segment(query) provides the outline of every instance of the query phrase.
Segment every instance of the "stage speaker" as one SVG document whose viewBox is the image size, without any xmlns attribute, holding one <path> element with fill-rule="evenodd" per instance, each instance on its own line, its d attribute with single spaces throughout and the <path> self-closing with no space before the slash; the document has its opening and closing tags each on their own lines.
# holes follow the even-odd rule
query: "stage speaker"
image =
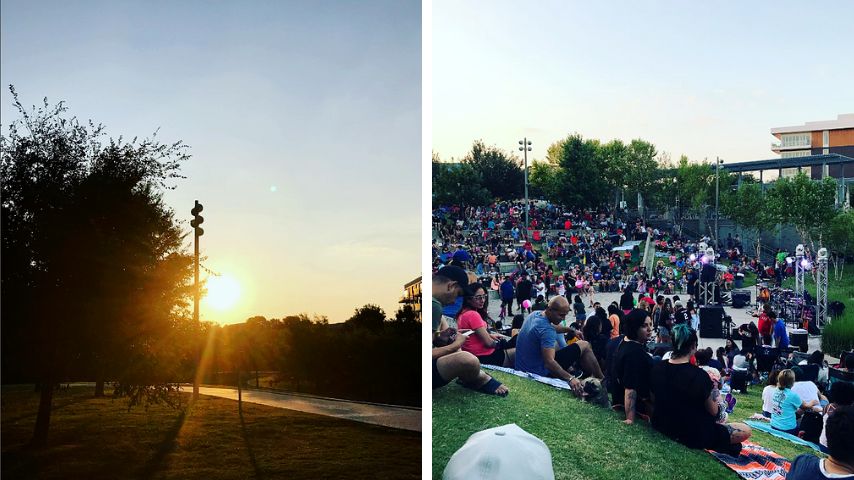
<svg viewBox="0 0 854 480">
<path fill-rule="evenodd" d="M 700 275 L 700 282 L 706 283 L 707 282 L 714 282 L 716 278 L 717 271 L 714 265 L 708 264 L 703 264 Z"/>
<path fill-rule="evenodd" d="M 731 293 L 732 308 L 742 308 L 745 306 L 750 304 L 751 295 L 749 290 L 733 290 Z"/>
<path fill-rule="evenodd" d="M 699 334 L 701 338 L 724 338 L 723 332 L 724 328 L 723 321 L 725 315 L 723 307 L 719 306 L 704 306 L 700 308 L 699 314 L 700 320 Z"/>
</svg>

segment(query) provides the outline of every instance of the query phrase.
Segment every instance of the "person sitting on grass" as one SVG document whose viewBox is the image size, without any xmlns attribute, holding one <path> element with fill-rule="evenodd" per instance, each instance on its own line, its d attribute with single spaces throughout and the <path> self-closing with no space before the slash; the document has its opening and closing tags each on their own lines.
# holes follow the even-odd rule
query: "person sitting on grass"
<svg viewBox="0 0 854 480">
<path fill-rule="evenodd" d="M 477 357 L 468 352 L 459 351 L 466 338 L 463 334 L 456 334 L 449 344 L 432 348 L 432 388 L 436 389 L 446 385 L 455 378 L 459 378 L 463 385 L 483 393 L 506 396 L 509 392 L 506 386 L 502 384 L 482 371 Z M 442 315 L 442 306 L 455 303 L 457 297 L 469 293 L 468 276 L 463 269 L 455 266 L 445 266 L 434 274 L 432 280 L 432 326 L 434 334 L 434 346 L 437 337 L 441 337 L 440 333 L 447 330 L 447 324 Z"/>
<path fill-rule="evenodd" d="M 712 400 L 712 382 L 707 374 L 701 369 L 691 364 L 690 360 L 697 350 L 698 337 L 695 331 L 685 324 L 675 325 L 672 333 L 674 349 L 672 356 L 669 360 L 660 362 L 653 366 L 650 381 L 653 404 L 652 427 L 669 437 L 691 448 L 709 449 L 735 456 L 739 455 L 742 447 L 741 443 L 748 439 L 752 433 L 750 427 L 741 423 L 720 424 L 716 422 L 720 405 Z"/>
<path fill-rule="evenodd" d="M 771 412 L 773 408 L 773 397 L 774 393 L 777 388 L 778 379 L 780 371 L 779 369 L 773 369 L 770 373 L 765 387 L 764 388 L 762 394 L 763 405 L 762 410 L 762 415 L 770 420 L 771 417 Z"/>
<path fill-rule="evenodd" d="M 614 377 L 608 380 L 615 382 L 612 392 L 612 405 L 623 405 L 626 416 L 625 423 L 630 424 L 634 423 L 636 413 L 647 416 L 652 412 L 649 388 L 649 377 L 653 362 L 652 358 L 647 352 L 646 343 L 652 334 L 652 320 L 647 310 L 633 309 L 625 318 L 625 339 L 618 347 L 613 359 L 614 363 L 613 373 Z"/>
<path fill-rule="evenodd" d="M 833 383 L 830 389 L 829 396 L 831 403 L 826 406 L 823 417 L 823 429 L 819 439 L 819 443 L 825 453 L 828 446 L 827 439 L 827 423 L 828 417 L 834 413 L 838 408 L 848 406 L 854 405 L 854 383 L 842 381 Z"/>
<path fill-rule="evenodd" d="M 490 334 L 487 330 L 487 322 L 488 314 L 485 306 L 487 299 L 486 289 L 479 285 L 475 285 L 471 295 L 465 296 L 463 307 L 457 321 L 460 331 L 473 330 L 474 334 L 469 335 L 461 347 L 463 351 L 469 352 L 476 356 L 481 364 L 509 367 L 513 365 L 513 355 L 515 350 L 503 348 L 500 335 Z"/>
<path fill-rule="evenodd" d="M 791 369 L 795 375 L 795 383 L 791 388 L 793 392 L 797 394 L 803 401 L 808 402 L 812 399 L 819 403 L 812 408 L 820 413 L 828 403 L 827 399 L 819 390 L 817 386 L 814 382 L 807 380 L 804 371 L 798 366 L 791 367 Z"/>
<path fill-rule="evenodd" d="M 557 296 L 551 299 L 545 311 L 532 312 L 526 319 L 519 333 L 516 344 L 515 369 L 543 376 L 550 376 L 567 381 L 575 395 L 582 395 L 582 383 L 568 370 L 578 362 L 585 375 L 589 375 L 601 380 L 603 375 L 596 358 L 588 342 L 580 340 L 556 351 L 557 337 L 558 333 L 555 328 L 570 312 L 570 305 L 565 297 Z"/>
<path fill-rule="evenodd" d="M 792 461 L 786 480 L 816 480 L 839 479 L 854 479 L 854 406 L 839 407 L 827 420 L 825 431 L 826 430 L 828 458 L 822 459 L 810 454 L 800 454 Z"/>
<path fill-rule="evenodd" d="M 799 410 L 806 410 L 818 404 L 816 400 L 805 402 L 795 393 L 791 389 L 795 381 L 795 373 L 790 369 L 784 369 L 779 373 L 777 387 L 772 396 L 771 425 L 774 429 L 779 430 L 794 435 L 798 436 L 798 429 L 797 414 Z"/>
</svg>

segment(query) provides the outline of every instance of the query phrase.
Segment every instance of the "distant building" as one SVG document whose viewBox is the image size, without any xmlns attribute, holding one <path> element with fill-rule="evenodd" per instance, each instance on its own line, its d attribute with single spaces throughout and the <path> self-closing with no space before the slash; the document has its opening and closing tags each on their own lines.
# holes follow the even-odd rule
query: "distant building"
<svg viewBox="0 0 854 480">
<path fill-rule="evenodd" d="M 404 285 L 405 295 L 400 299 L 399 303 L 406 305 L 410 305 L 416 313 L 416 319 L 420 322 L 422 318 L 421 316 L 422 290 L 422 277 L 420 276 Z"/>
<path fill-rule="evenodd" d="M 836 120 L 809 122 L 799 126 L 777 127 L 770 130 L 771 134 L 777 138 L 778 142 L 772 143 L 771 150 L 780 155 L 780 158 L 789 158 L 816 155 L 837 154 L 849 157 L 854 157 L 854 114 L 840 114 Z"/>
</svg>

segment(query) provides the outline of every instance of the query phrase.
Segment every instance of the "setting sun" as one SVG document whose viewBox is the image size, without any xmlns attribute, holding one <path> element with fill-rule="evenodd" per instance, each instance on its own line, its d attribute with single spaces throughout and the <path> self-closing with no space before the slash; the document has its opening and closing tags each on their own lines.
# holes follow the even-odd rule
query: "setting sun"
<svg viewBox="0 0 854 480">
<path fill-rule="evenodd" d="M 220 276 L 212 276 L 207 279 L 207 293 L 205 297 L 205 302 L 213 308 L 217 310 L 225 310 L 235 305 L 240 296 L 240 285 L 232 277 L 225 275 Z"/>
</svg>

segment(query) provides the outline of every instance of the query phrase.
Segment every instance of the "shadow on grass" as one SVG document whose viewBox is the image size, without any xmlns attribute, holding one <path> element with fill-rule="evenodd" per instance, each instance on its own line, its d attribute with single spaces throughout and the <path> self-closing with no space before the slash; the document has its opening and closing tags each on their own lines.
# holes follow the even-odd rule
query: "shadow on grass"
<svg viewBox="0 0 854 480">
<path fill-rule="evenodd" d="M 145 479 L 152 479 L 160 471 L 165 467 L 166 456 L 170 453 L 174 451 L 177 445 L 177 438 L 185 421 L 186 415 L 186 410 L 182 410 L 178 416 L 170 429 L 166 434 L 163 440 L 157 447 L 153 457 L 147 461 L 140 474 L 140 478 Z"/>
<path fill-rule="evenodd" d="M 258 466 L 254 451 L 249 441 L 246 429 L 244 418 L 242 411 L 241 410 L 239 414 L 241 426 L 241 435 L 244 441 L 250 460 L 253 469 L 255 473 L 255 478 L 259 479 L 263 478 L 261 471 Z"/>
</svg>

